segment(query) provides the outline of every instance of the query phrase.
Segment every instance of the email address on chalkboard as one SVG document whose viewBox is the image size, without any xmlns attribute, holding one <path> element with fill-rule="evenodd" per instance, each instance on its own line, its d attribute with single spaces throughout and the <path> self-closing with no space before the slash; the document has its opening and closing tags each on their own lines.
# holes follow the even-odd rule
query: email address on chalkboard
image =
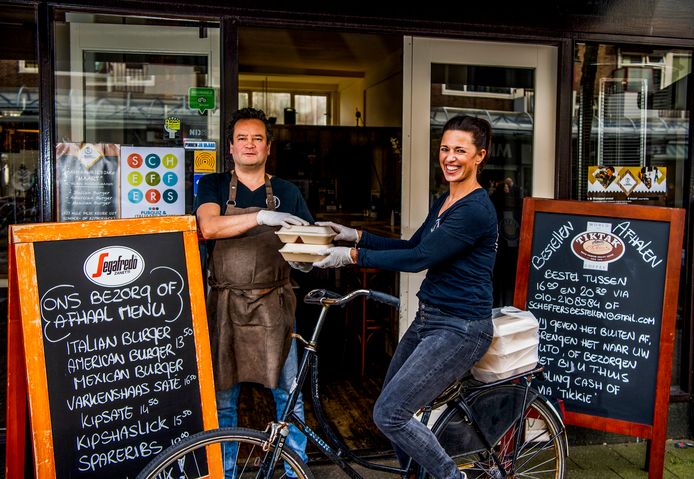
<svg viewBox="0 0 694 479">
<path fill-rule="evenodd" d="M 566 306 L 540 302 L 528 301 L 528 310 L 539 310 L 550 311 L 554 313 L 566 314 L 574 316 L 588 316 L 611 321 L 619 321 L 653 325 L 657 323 L 655 317 L 638 317 L 634 314 L 623 314 L 611 312 L 599 311 L 583 308 Z"/>
</svg>

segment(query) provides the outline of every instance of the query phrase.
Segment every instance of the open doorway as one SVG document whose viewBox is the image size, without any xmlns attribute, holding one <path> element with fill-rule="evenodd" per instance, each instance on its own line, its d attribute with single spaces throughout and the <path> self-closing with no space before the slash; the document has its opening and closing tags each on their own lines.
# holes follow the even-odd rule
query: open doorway
<svg viewBox="0 0 694 479">
<path fill-rule="evenodd" d="M 260 108 L 276 123 L 268 171 L 294 183 L 300 188 L 315 220 L 331 221 L 393 237 L 400 237 L 403 42 L 401 35 L 380 35 L 285 29 L 242 27 L 239 33 L 239 105 Z M 387 452 L 391 446 L 372 424 L 371 412 L 399 336 L 397 312 L 358 301 L 349 307 L 332 311 L 321 335 L 320 348 L 321 395 L 327 416 L 332 419 L 350 447 L 367 452 Z M 308 338 L 319 313 L 318 307 L 303 305 L 302 297 L 313 288 L 324 288 L 341 293 L 364 287 L 398 295 L 399 276 L 395 273 L 350 267 L 337 270 L 318 270 L 294 276 L 298 301 L 297 330 Z M 249 385 L 242 389 L 240 423 L 262 428 L 272 419 L 274 408 L 269 392 Z M 304 394 L 309 424 L 314 425 L 310 402 L 310 390 L 306 388 Z"/>
</svg>

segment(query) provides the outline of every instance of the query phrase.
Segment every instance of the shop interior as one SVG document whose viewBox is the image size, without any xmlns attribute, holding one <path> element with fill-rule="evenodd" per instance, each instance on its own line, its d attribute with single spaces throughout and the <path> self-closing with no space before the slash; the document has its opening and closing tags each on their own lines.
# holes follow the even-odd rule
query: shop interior
<svg viewBox="0 0 694 479">
<path fill-rule="evenodd" d="M 402 85 L 402 37 L 397 35 L 374 35 L 242 27 L 240 31 L 239 48 L 240 106 L 250 105 L 261 108 L 276 120 L 273 145 L 267 169 L 296 184 L 301 190 L 315 219 L 336 222 L 391 237 L 400 237 Z M 358 300 L 344 309 L 333 310 L 321 336 L 320 353 L 321 390 L 326 412 L 351 447 L 365 452 L 380 452 L 389 450 L 389 443 L 376 429 L 370 417 L 354 417 L 358 412 L 371 411 L 399 335 L 397 312 L 381 304 Z M 307 274 L 295 273 L 297 297 L 301 297 L 313 288 L 325 288 L 343 293 L 363 287 L 398 295 L 399 278 L 397 273 L 348 267 L 340 270 L 314 270 Z M 242 392 L 241 417 L 252 417 L 254 412 L 260 427 L 270 420 L 273 409 L 271 397 L 260 388 L 248 387 Z M 298 302 L 297 329 L 300 334 L 310 334 L 320 309 Z M 312 106 L 324 107 L 324 114 L 309 116 L 300 98 L 311 98 Z M 280 110 L 272 100 L 282 102 L 282 92 L 291 92 L 291 105 Z M 304 391 L 308 421 L 312 424 L 309 388 Z M 257 418 L 258 410 L 267 410 L 267 417 Z"/>
</svg>

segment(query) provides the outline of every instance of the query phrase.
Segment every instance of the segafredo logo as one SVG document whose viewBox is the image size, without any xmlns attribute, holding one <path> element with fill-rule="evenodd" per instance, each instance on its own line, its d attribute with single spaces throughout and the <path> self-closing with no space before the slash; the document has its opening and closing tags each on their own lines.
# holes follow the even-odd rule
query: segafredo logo
<svg viewBox="0 0 694 479">
<path fill-rule="evenodd" d="M 128 284 L 136 280 L 141 275 L 144 270 L 145 264 L 143 257 L 136 251 L 130 248 L 121 246 L 110 246 L 98 250 L 91 254 L 84 263 L 83 270 L 86 277 L 94 283 L 103 286 L 120 286 Z"/>
<path fill-rule="evenodd" d="M 591 231 L 586 231 L 574 237 L 572 241 L 572 251 L 579 258 L 587 261 L 609 263 L 617 260 L 621 258 L 625 251 L 625 246 L 622 240 L 617 236 L 609 232 Z"/>
</svg>

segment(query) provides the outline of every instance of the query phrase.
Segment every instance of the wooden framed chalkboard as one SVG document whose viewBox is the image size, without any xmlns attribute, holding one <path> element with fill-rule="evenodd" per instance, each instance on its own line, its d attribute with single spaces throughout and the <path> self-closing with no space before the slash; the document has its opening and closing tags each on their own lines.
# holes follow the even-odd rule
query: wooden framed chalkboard
<svg viewBox="0 0 694 479">
<path fill-rule="evenodd" d="M 682 253 L 684 209 L 526 198 L 524 202 L 514 303 L 518 307 L 533 312 L 540 322 L 540 359 L 545 368 L 546 380 L 537 384 L 543 394 L 563 400 L 568 424 L 650 439 L 649 478 L 662 477 L 663 459 L 669 397 L 675 320 Z"/>
<path fill-rule="evenodd" d="M 10 315 L 8 338 L 8 401 L 7 478 L 23 477 L 27 395 L 29 405 L 36 477 L 41 478 L 133 478 L 157 453 L 189 434 L 218 426 L 195 218 L 182 216 L 157 218 L 11 226 L 10 235 Z M 211 473 L 219 465 L 219 449 L 208 451 Z"/>
</svg>

